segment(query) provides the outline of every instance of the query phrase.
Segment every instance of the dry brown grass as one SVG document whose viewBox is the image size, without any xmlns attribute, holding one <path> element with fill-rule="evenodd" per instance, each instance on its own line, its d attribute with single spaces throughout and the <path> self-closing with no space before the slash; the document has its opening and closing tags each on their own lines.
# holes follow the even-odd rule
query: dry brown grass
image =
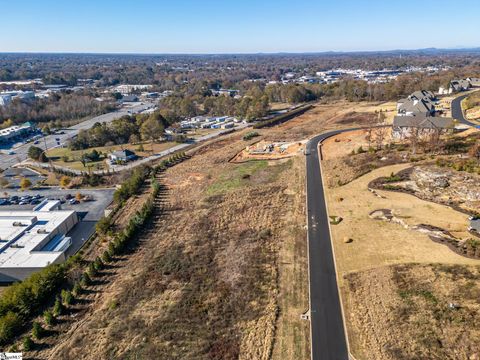
<svg viewBox="0 0 480 360">
<path fill-rule="evenodd" d="M 117 262 L 81 300 L 85 310 L 76 313 L 63 324 L 55 327 L 59 334 L 44 342 L 51 344 L 34 355 L 40 359 L 118 359 L 286 359 L 309 359 L 308 322 L 300 321 L 300 314 L 307 310 L 308 300 L 305 230 L 304 157 L 295 157 L 291 159 L 240 164 L 227 162 L 247 144 L 241 138 L 246 130 L 202 145 L 192 151 L 193 158 L 168 170 L 161 181 L 169 188 L 164 200 L 167 206 L 163 214 L 141 238 L 138 250 Z M 333 127 L 351 111 L 365 112 L 351 108 L 367 106 L 343 102 L 337 104 L 321 105 L 297 118 L 270 129 L 261 129 L 261 135 L 267 140 L 299 141 Z M 119 219 L 120 223 L 127 221 L 134 210 L 139 206 L 141 199 L 132 199 Z M 96 256 L 98 252 L 92 250 L 88 257 Z"/>
<path fill-rule="evenodd" d="M 480 327 L 476 326 L 480 320 L 480 286 L 477 280 L 480 275 L 480 267 L 451 265 L 410 264 L 384 267 L 347 275 L 346 279 L 348 291 L 344 291 L 347 318 L 349 322 L 351 348 L 357 359 L 387 360 L 434 359 L 477 359 L 480 355 L 480 347 L 477 340 L 480 335 Z M 459 308 L 450 308 L 448 304 L 455 304 Z"/>
<path fill-rule="evenodd" d="M 459 239 L 471 237 L 467 232 L 468 216 L 449 207 L 421 200 L 409 194 L 377 190 L 379 197 L 368 190 L 368 184 L 374 179 L 388 176 L 412 165 L 398 164 L 378 168 L 342 186 L 326 189 L 329 214 L 343 217 L 343 222 L 331 227 L 338 273 L 351 348 L 357 359 L 457 359 L 477 358 L 480 354 L 478 344 L 471 340 L 478 337 L 477 316 L 480 305 L 477 294 L 480 289 L 472 281 L 478 274 L 478 260 L 469 259 L 457 254 L 444 245 L 433 242 L 427 235 L 395 223 L 370 219 L 369 214 L 374 210 L 389 209 L 408 226 L 426 224 L 447 230 Z M 355 147 L 364 141 L 363 136 L 353 133 L 353 137 L 342 136 L 338 143 L 333 138 L 323 149 L 328 159 L 322 168 L 327 179 L 335 174 L 353 171 L 341 158 L 345 158 L 346 146 Z M 448 302 L 459 302 L 463 307 L 458 310 L 448 309 Z M 345 243 L 345 239 L 353 239 L 352 243 Z M 345 139 L 352 139 L 351 143 Z"/>
<path fill-rule="evenodd" d="M 181 359 L 269 359 L 273 351 L 280 354 L 273 345 L 282 344 L 282 349 L 298 358 L 306 358 L 308 346 L 308 327 L 298 319 L 307 302 L 304 235 L 296 220 L 304 221 L 303 210 L 304 194 L 298 191 L 303 184 L 303 158 L 275 161 L 259 166 L 230 164 L 227 160 L 245 145 L 238 134 L 204 147 L 191 159 L 167 171 L 163 180 L 169 189 L 167 199 L 168 207 L 161 219 L 143 238 L 140 249 L 120 263 L 106 284 L 94 289 L 99 292 L 89 296 L 91 303 L 89 311 L 72 324 L 70 330 L 58 337 L 55 345 L 38 353 L 37 358 L 62 359 L 90 358 Z M 290 266 L 283 263 L 296 257 L 303 259 L 293 266 L 295 287 L 291 287 Z M 286 326 L 293 322 L 294 332 Z M 281 341 L 274 341 L 279 335 L 283 337 Z M 134 199 L 129 208 L 135 208 Z M 218 186 L 225 183 L 234 185 Z"/>
</svg>

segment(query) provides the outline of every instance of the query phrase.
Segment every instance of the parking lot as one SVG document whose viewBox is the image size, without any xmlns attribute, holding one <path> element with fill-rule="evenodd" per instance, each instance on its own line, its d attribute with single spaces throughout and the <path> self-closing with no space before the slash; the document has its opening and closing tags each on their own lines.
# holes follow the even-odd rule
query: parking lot
<svg viewBox="0 0 480 360">
<path fill-rule="evenodd" d="M 59 188 L 22 191 L 7 189 L 3 190 L 0 194 L 0 211 L 5 210 L 19 210 L 32 209 L 44 199 L 57 199 L 62 201 L 61 208 L 67 210 L 74 210 L 78 212 L 83 221 L 98 221 L 104 214 L 105 208 L 112 202 L 114 189 L 84 190 L 64 190 Z M 90 200 L 77 202 L 75 199 L 77 192 L 83 196 L 87 196 Z M 30 198 L 25 198 L 26 195 Z"/>
<path fill-rule="evenodd" d="M 32 183 L 33 187 L 45 179 L 46 178 L 39 173 L 27 168 L 9 168 L 3 172 L 0 176 L 4 179 L 4 181 L 8 182 L 8 186 L 11 188 L 20 188 L 20 182 L 22 178 L 27 178 Z"/>
</svg>

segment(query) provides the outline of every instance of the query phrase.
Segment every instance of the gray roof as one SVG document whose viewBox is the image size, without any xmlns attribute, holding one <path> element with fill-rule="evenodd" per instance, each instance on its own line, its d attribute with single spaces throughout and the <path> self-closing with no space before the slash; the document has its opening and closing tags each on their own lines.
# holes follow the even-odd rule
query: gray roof
<svg viewBox="0 0 480 360">
<path fill-rule="evenodd" d="M 430 91 L 424 90 L 418 90 L 420 91 L 416 91 L 409 96 L 409 99 L 416 100 L 423 100 L 427 102 L 434 103 L 436 98 L 435 99 L 435 95 Z"/>
<path fill-rule="evenodd" d="M 453 118 L 424 116 L 419 114 L 415 116 L 394 116 L 393 127 L 413 127 L 425 129 L 454 129 L 454 122 Z"/>
<path fill-rule="evenodd" d="M 400 104 L 398 109 L 399 113 L 405 113 L 409 112 L 414 113 L 421 113 L 425 114 L 434 112 L 435 110 L 434 105 L 431 101 L 427 101 L 423 99 L 419 100 L 415 99 L 407 99 L 409 100 L 405 102 Z"/>
<path fill-rule="evenodd" d="M 474 230 L 480 233 L 480 219 L 472 219 L 474 220 L 470 220 L 470 227 Z"/>
<path fill-rule="evenodd" d="M 125 150 L 120 150 L 114 151 L 110 154 L 118 157 L 126 157 L 131 156 L 136 154 L 134 152 L 127 149 Z"/>
<path fill-rule="evenodd" d="M 453 87 L 453 89 L 457 91 L 465 89 L 469 89 L 471 86 L 471 85 L 470 81 L 463 79 L 459 80 L 452 80 L 451 83 L 451 87 Z"/>
</svg>

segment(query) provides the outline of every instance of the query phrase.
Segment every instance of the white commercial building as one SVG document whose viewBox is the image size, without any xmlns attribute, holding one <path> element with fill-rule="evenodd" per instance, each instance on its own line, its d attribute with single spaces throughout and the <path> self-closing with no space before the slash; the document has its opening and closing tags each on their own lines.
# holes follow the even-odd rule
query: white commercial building
<svg viewBox="0 0 480 360">
<path fill-rule="evenodd" d="M 34 125 L 28 122 L 21 125 L 17 125 L 9 127 L 4 129 L 0 129 L 0 143 L 2 142 L 6 142 L 11 141 L 11 140 L 16 138 L 20 138 L 27 135 L 33 131 L 34 131 Z"/>
<path fill-rule="evenodd" d="M 65 251 L 71 246 L 71 238 L 65 235 L 80 221 L 75 211 L 59 210 L 60 202 L 46 200 L 32 210 L 25 210 L 0 211 L 0 282 L 9 282 L 22 280 L 32 273 L 40 270 L 50 264 L 60 263 L 66 260 Z"/>
</svg>

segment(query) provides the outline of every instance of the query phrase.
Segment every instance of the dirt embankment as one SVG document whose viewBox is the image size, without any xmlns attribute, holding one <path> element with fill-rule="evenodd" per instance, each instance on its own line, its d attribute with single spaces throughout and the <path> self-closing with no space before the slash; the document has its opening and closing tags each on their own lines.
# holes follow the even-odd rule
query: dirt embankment
<svg viewBox="0 0 480 360">
<path fill-rule="evenodd" d="M 458 171 L 448 168 L 432 165 L 427 165 L 415 166 L 407 170 L 386 178 L 375 179 L 370 186 L 379 189 L 402 191 L 407 192 L 425 200 L 450 206 L 458 210 L 468 213 L 475 213 L 479 211 L 480 207 L 480 176 L 476 174 Z"/>
</svg>

